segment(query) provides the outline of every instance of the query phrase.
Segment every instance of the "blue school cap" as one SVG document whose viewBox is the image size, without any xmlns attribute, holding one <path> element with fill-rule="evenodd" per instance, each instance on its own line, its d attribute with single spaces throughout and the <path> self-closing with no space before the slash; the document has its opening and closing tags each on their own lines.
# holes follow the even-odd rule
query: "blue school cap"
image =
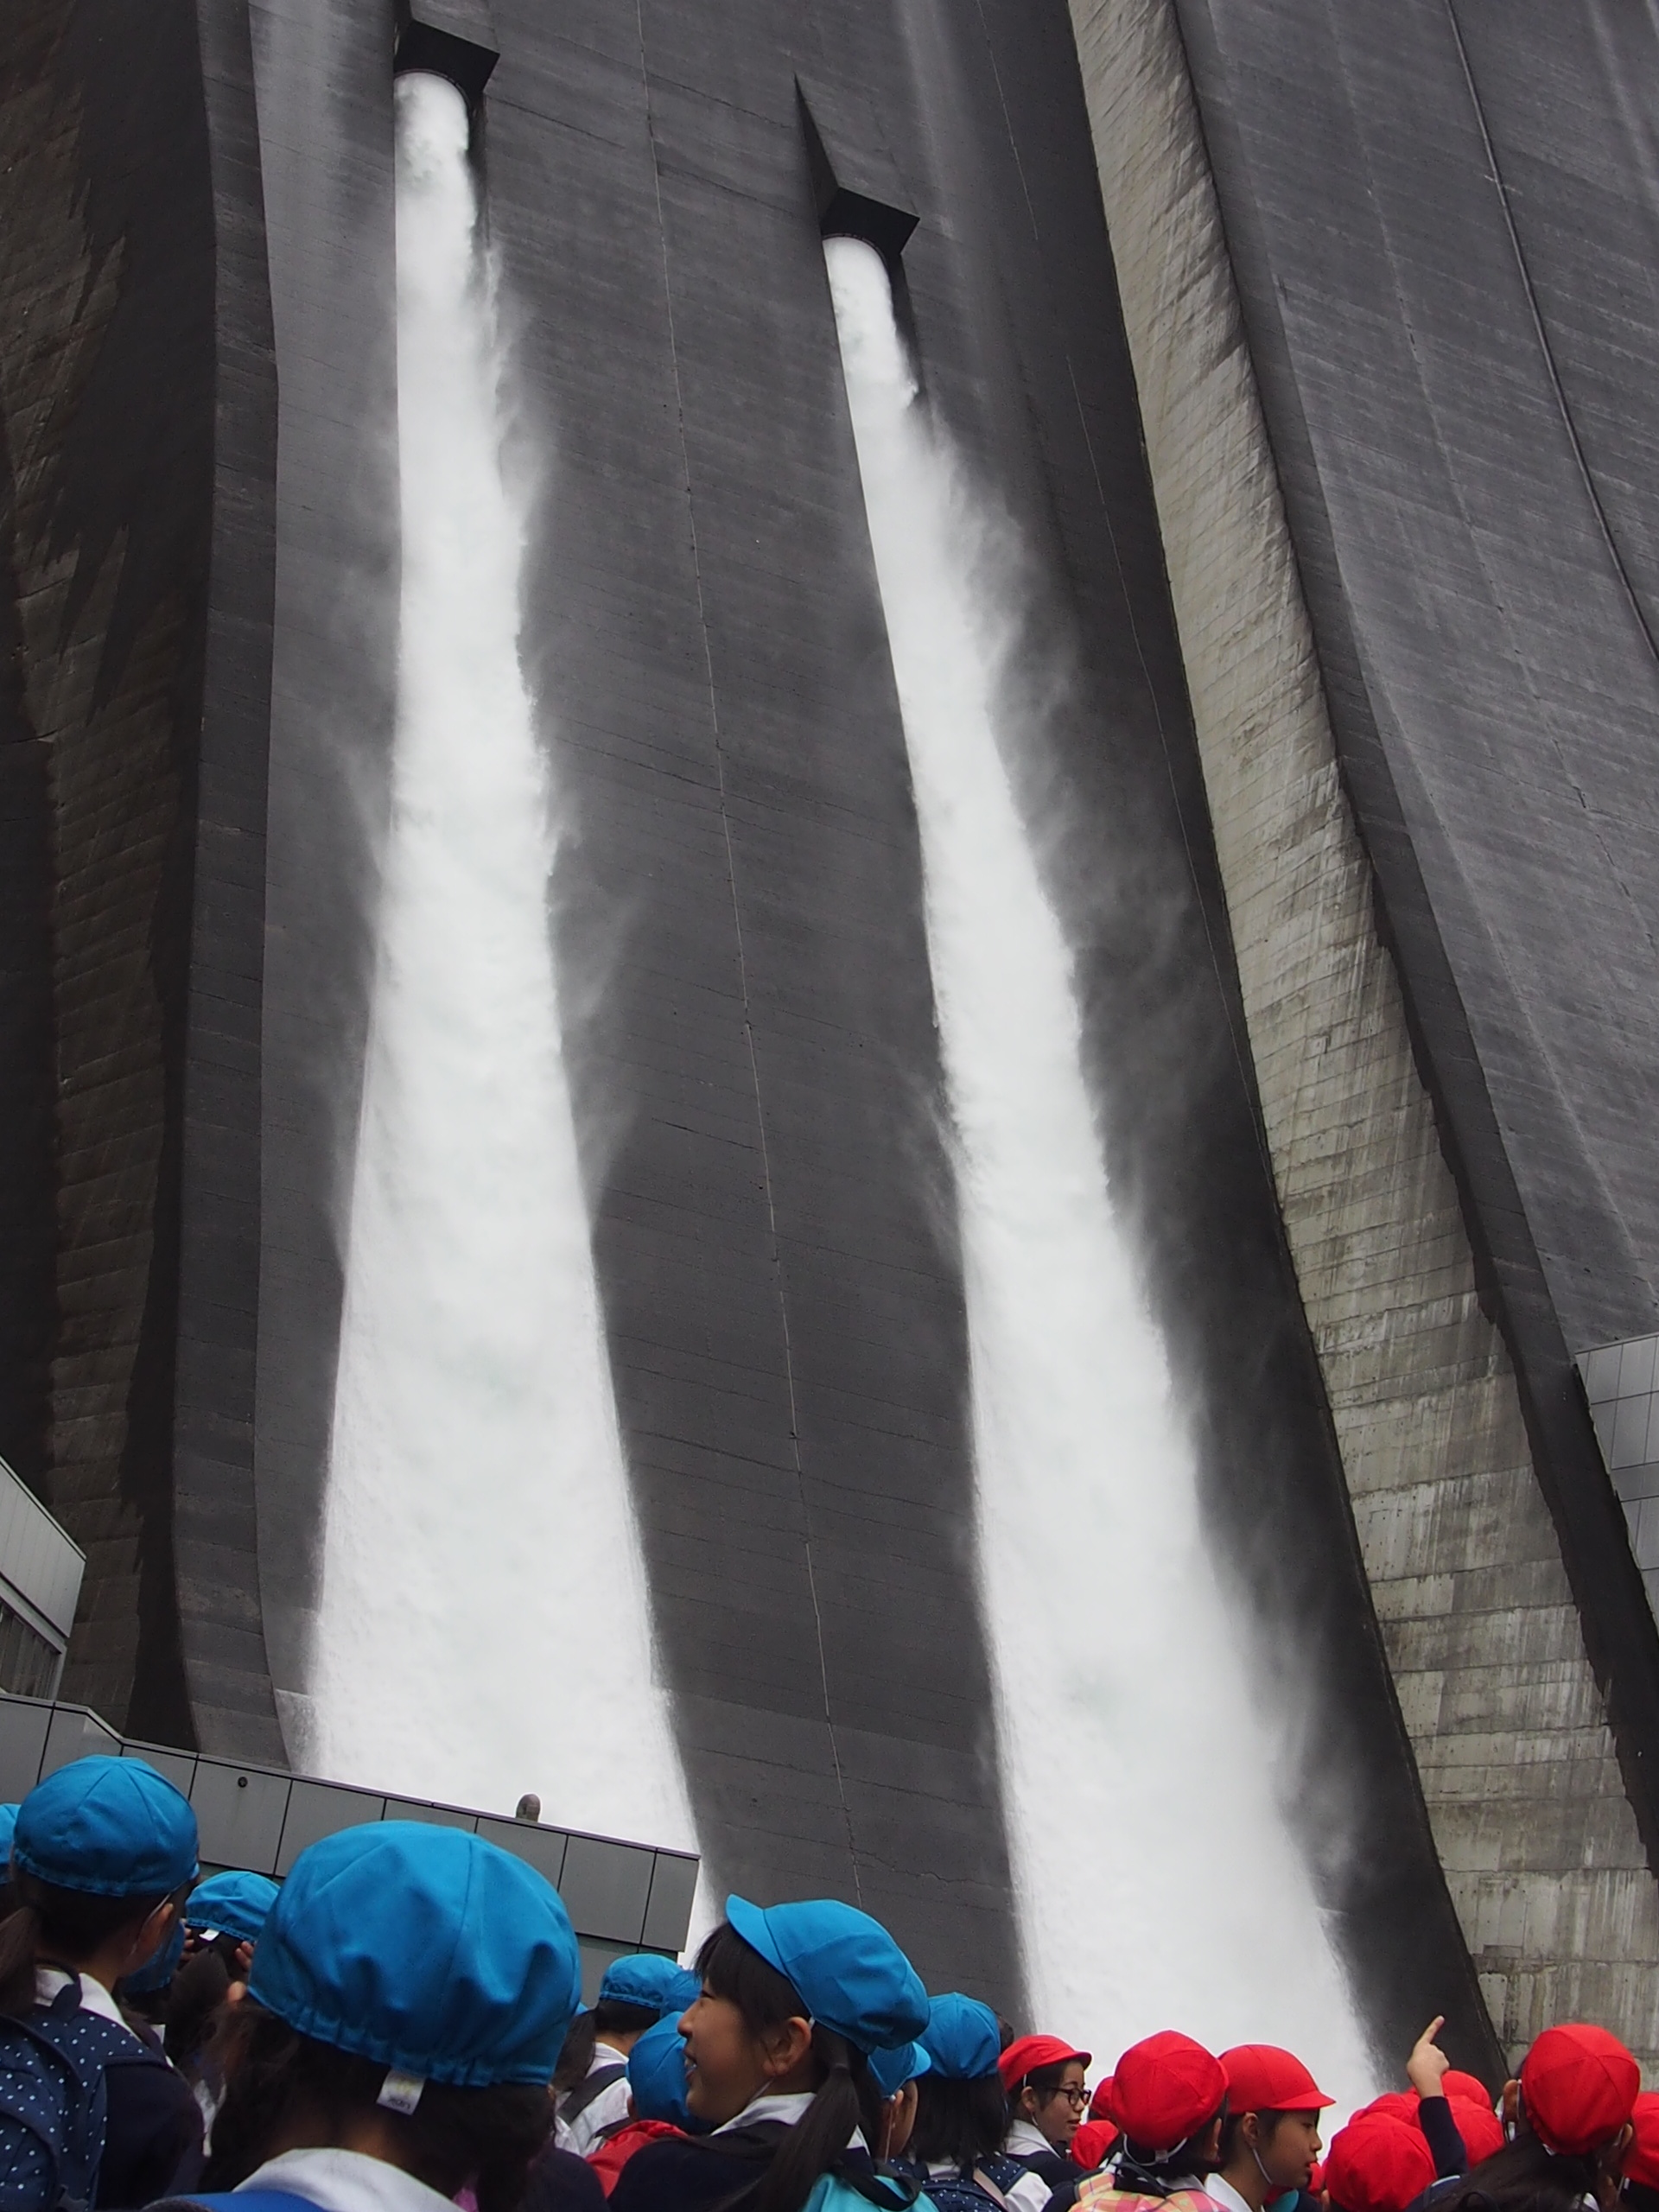
<svg viewBox="0 0 1659 2212">
<path fill-rule="evenodd" d="M 16 1802 L 0 1803 L 0 1882 L 9 1878 L 9 1866 L 19 1806 Z"/>
<path fill-rule="evenodd" d="M 635 2118 L 663 2121 L 689 2132 L 696 2126 L 686 2101 L 685 2045 L 677 2030 L 677 2014 L 666 2014 L 637 2038 L 627 2058 L 627 2076 Z"/>
<path fill-rule="evenodd" d="M 598 1993 L 598 2002 L 611 2000 L 654 2010 L 660 2018 L 671 2012 L 677 2019 L 702 1992 L 699 1977 L 662 1954 L 643 1953 L 626 1955 L 612 1961 L 603 1973 Z"/>
<path fill-rule="evenodd" d="M 12 1845 L 13 1866 L 55 1887 L 104 1897 L 159 1897 L 183 1886 L 198 1871 L 197 1821 L 189 1802 L 175 1787 L 141 1758 L 99 1756 L 79 1758 L 55 1770 L 29 1792 L 18 1808 Z"/>
<path fill-rule="evenodd" d="M 958 1993 L 950 1993 L 931 2000 L 929 2022 L 920 2039 L 933 2069 L 941 2078 L 963 2081 L 976 2080 L 997 2073 L 1001 2037 L 996 2017 L 987 2005 Z"/>
<path fill-rule="evenodd" d="M 563 1904 L 550 1883 L 523 1861 L 469 1832 L 416 1822 L 381 1821 L 346 1828 L 313 1844 L 297 1858 L 261 1931 L 250 1977 L 250 1996 L 302 2034 L 409 2078 L 385 2091 L 381 2101 L 410 2110 L 425 2079 L 472 2088 L 505 2082 L 548 2083 L 578 2004 L 581 1967 L 577 1942 Z"/>
<path fill-rule="evenodd" d="M 196 1886 L 187 1904 L 184 1918 L 190 1929 L 226 1933 L 239 1942 L 256 1942 L 279 1892 L 277 1884 L 267 1877 L 250 1871 L 231 1870 L 211 1876 Z"/>
<path fill-rule="evenodd" d="M 149 1994 L 164 1988 L 170 1983 L 181 1962 L 184 1941 L 185 1925 L 182 1920 L 177 1920 L 168 1939 L 152 1961 L 123 1979 L 123 1991 L 131 1994 Z"/>
<path fill-rule="evenodd" d="M 866 2054 L 879 2049 L 893 2049 L 918 2037 L 929 2021 L 927 1993 L 909 1961 L 886 1929 L 867 1914 L 836 1900 L 812 1900 L 762 1909 L 734 1895 L 727 1900 L 727 1919 L 736 1933 L 790 1981 L 813 2022 L 843 2036 Z"/>
<path fill-rule="evenodd" d="M 931 2062 L 926 2050 L 919 2042 L 911 2042 L 890 2050 L 879 2050 L 868 2055 L 868 2070 L 884 2098 L 891 2098 L 912 2081 L 931 2070 Z"/>
</svg>

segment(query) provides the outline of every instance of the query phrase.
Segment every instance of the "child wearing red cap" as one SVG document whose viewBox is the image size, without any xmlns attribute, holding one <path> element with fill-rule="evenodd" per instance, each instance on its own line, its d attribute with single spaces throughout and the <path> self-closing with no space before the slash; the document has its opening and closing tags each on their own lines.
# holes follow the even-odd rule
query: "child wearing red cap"
<svg viewBox="0 0 1659 2212">
<path fill-rule="evenodd" d="M 1415 2120 L 1433 2156 L 1437 2177 L 1453 2180 L 1503 2146 L 1504 2137 L 1484 2087 L 1476 2077 L 1452 2069 L 1436 2039 L 1445 2018 L 1438 2015 L 1419 2037 L 1406 2062 L 1406 2071 L 1416 2101 L 1400 2103 L 1401 2117 Z"/>
<path fill-rule="evenodd" d="M 1659 2094 L 1644 2092 L 1637 2097 L 1631 2117 L 1633 2137 L 1626 2155 L 1621 2195 L 1623 2212 L 1659 2212 Z"/>
<path fill-rule="evenodd" d="M 1001 2055 L 997 2069 L 1009 2101 L 1011 2119 L 1004 2151 L 1054 2189 L 1065 2189 L 1077 2180 L 1079 2170 L 1068 2156 L 1086 2104 L 1085 2075 L 1092 2056 L 1053 2036 L 1031 2035 L 1014 2040 Z"/>
<path fill-rule="evenodd" d="M 1405 2212 L 1431 2189 L 1436 2178 L 1434 2159 L 1421 2130 L 1402 2113 L 1379 2105 L 1360 2111 L 1335 2136 L 1325 2164 L 1323 2177 L 1325 2202 L 1332 2212 Z"/>
<path fill-rule="evenodd" d="M 1306 2190 L 1321 2148 L 1319 2114 L 1335 2101 L 1319 2088 L 1306 2066 L 1290 2052 L 1268 2044 L 1237 2046 L 1220 2055 L 1227 2085 L 1228 2111 L 1222 2127 L 1217 2166 L 1206 2180 L 1206 2190 L 1229 2212 L 1261 2212 L 1272 2199 Z"/>
<path fill-rule="evenodd" d="M 1075 2200 L 1080 2212 L 1150 2212 L 1166 2205 L 1177 2212 L 1223 2212 L 1204 2179 L 1216 2166 L 1228 2083 L 1219 2060 L 1194 2040 L 1174 2031 L 1164 2031 L 1132 2047 L 1120 2058 L 1113 2077 L 1112 2114 L 1123 2134 L 1115 2167 L 1084 2177 L 1077 2185 Z"/>
<path fill-rule="evenodd" d="M 1634 2137 L 1632 2118 L 1640 2088 L 1639 2068 L 1629 2050 L 1607 2031 L 1590 2024 L 1566 2024 L 1546 2030 L 1529 2048 L 1517 2079 L 1505 2084 L 1504 2106 L 1514 2120 L 1513 2140 L 1474 2169 L 1459 2186 L 1436 2200 L 1436 2212 L 1574 2212 L 1589 2204 L 1618 2212 L 1625 2164 Z"/>
</svg>

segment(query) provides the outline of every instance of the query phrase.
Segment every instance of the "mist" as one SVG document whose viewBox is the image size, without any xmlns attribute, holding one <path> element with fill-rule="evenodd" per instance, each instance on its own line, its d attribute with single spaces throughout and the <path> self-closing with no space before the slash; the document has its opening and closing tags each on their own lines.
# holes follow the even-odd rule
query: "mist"
<svg viewBox="0 0 1659 2212">
<path fill-rule="evenodd" d="M 1196 1457 L 1132 1249 L 1114 1210 L 1084 1062 L 1071 957 L 1009 768 L 1041 745 L 1004 701 L 1043 696 L 1040 670 L 1009 682 L 1020 646 L 1016 551 L 927 414 L 899 338 L 886 267 L 867 245 L 838 238 L 825 249 L 871 537 L 908 751 L 922 846 L 927 931 L 955 1148 L 968 1312 L 982 1599 L 990 1637 L 1004 1792 L 1033 2022 L 1092 2047 L 1101 2071 L 1140 2036 L 1174 2024 L 1216 2048 L 1273 2039 L 1302 2052 L 1344 2106 L 1370 2093 L 1371 2063 L 1344 1977 L 1275 1788 L 1282 1732 L 1254 1700 L 1245 1627 L 1232 1615 L 1200 1523 Z"/>
<path fill-rule="evenodd" d="M 504 475 L 503 447 L 512 420 L 490 263 L 482 244 L 464 102 L 445 80 L 413 73 L 397 80 L 397 422 L 403 556 L 398 706 L 370 1042 L 356 1163 L 306 1754 L 324 1774 L 510 1811 L 524 1790 L 539 1792 L 547 1821 L 686 1848 L 696 1840 L 652 1647 L 646 1591 L 617 1425 L 566 1074 L 548 899 L 560 824 L 518 645 L 525 527 Z"/>
</svg>

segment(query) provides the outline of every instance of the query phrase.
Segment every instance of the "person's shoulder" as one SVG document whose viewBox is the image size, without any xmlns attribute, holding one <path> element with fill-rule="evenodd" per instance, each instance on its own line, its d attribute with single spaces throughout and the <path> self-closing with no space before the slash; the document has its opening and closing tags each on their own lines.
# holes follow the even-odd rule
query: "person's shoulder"
<svg viewBox="0 0 1659 2212">
<path fill-rule="evenodd" d="M 752 2163 L 720 2150 L 710 2139 L 696 2139 L 678 2134 L 645 2144 L 624 2165 L 608 2199 L 612 2212 L 696 2212 L 702 2207 L 721 2202 L 754 2172 Z"/>
<path fill-rule="evenodd" d="M 596 2212 L 606 2204 L 605 2194 L 598 2176 L 585 2159 L 550 2143 L 541 2151 L 531 2164 L 521 2202 L 522 2212 Z"/>
</svg>

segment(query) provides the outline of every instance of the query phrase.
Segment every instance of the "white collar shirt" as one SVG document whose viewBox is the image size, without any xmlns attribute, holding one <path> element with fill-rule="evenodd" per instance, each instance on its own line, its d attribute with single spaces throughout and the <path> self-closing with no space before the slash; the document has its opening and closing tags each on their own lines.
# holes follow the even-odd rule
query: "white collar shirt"
<svg viewBox="0 0 1659 2212">
<path fill-rule="evenodd" d="M 125 2020 L 111 1993 L 94 1978 L 82 1972 L 79 1977 L 80 1986 L 79 2009 L 105 2018 L 141 2040 Z M 58 1993 L 77 1977 L 65 1970 L 55 1967 L 39 1967 L 36 1970 L 35 1993 L 37 2003 L 48 2005 Z"/>
<path fill-rule="evenodd" d="M 238 2190 L 278 2189 L 307 2199 L 324 2212 L 455 2212 L 451 2201 L 400 2169 L 367 2155 L 339 2148 L 308 2148 L 289 2151 L 265 2163 L 238 2186 Z"/>
</svg>

